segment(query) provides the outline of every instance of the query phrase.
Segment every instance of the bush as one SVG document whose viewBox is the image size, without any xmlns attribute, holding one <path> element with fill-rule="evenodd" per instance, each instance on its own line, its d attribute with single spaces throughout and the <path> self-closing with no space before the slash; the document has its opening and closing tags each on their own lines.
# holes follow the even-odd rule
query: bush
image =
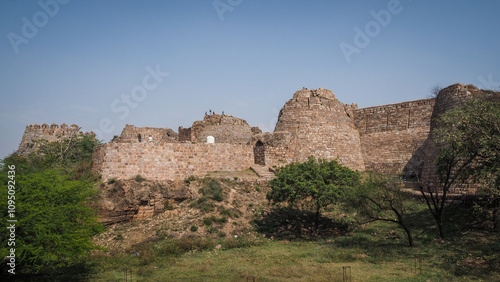
<svg viewBox="0 0 500 282">
<path fill-rule="evenodd" d="M 212 226 L 208 226 L 207 229 L 208 232 L 212 234 L 216 233 L 218 231 Z"/>
<path fill-rule="evenodd" d="M 206 196 L 214 200 L 219 201 L 223 201 L 224 197 L 222 192 L 222 188 L 220 184 L 217 180 L 213 179 L 212 178 L 209 182 L 200 189 L 200 193 L 204 196 Z"/>
<path fill-rule="evenodd" d="M 174 207 L 170 202 L 169 200 L 166 200 L 164 206 L 164 210 L 173 210 L 174 208 Z"/>
<path fill-rule="evenodd" d="M 227 222 L 228 221 L 228 217 L 226 216 L 217 217 L 214 215 L 213 215 L 203 218 L 203 221 L 204 225 L 209 226 L 211 226 L 214 222 L 219 224 L 223 224 Z"/>
<path fill-rule="evenodd" d="M 194 225 L 193 224 L 190 228 L 191 231 L 193 232 L 197 232 L 198 231 L 198 227 Z"/>
<path fill-rule="evenodd" d="M 222 224 L 227 222 L 228 220 L 227 216 L 222 216 L 218 218 L 216 217 L 214 218 L 214 222 L 216 222 Z"/>
<path fill-rule="evenodd" d="M 116 179 L 114 178 L 110 178 L 112 179 L 109 179 L 107 183 L 110 184 L 112 184 L 116 182 Z"/>
<path fill-rule="evenodd" d="M 197 208 L 203 212 L 209 212 L 215 210 L 215 204 L 209 200 L 214 200 L 219 202 L 224 200 L 221 184 L 216 180 L 212 179 L 206 179 L 203 181 L 207 182 L 199 191 L 202 195 L 200 198 L 190 204 L 191 207 Z"/>
<path fill-rule="evenodd" d="M 223 216 L 231 218 L 238 218 L 240 217 L 238 213 L 227 209 L 222 206 L 218 208 L 220 215 Z"/>
<path fill-rule="evenodd" d="M 145 181 L 146 179 L 142 177 L 142 176 L 138 174 L 138 176 L 137 174 L 134 178 L 135 181 L 140 182 Z"/>
<path fill-rule="evenodd" d="M 207 197 L 203 196 L 197 200 L 191 203 L 190 206 L 194 208 L 198 208 L 201 211 L 206 213 L 214 210 L 215 208 L 215 204 L 208 199 Z"/>
<path fill-rule="evenodd" d="M 259 184 L 255 187 L 255 189 L 257 192 L 261 192 L 261 188 Z"/>
<path fill-rule="evenodd" d="M 215 218 L 214 216 L 211 216 L 203 218 L 203 224 L 206 226 L 211 226 Z"/>
<path fill-rule="evenodd" d="M 191 175 L 192 176 L 190 176 L 184 180 L 185 184 L 188 186 L 189 186 L 191 182 L 196 180 L 196 179 L 195 177 Z"/>
</svg>

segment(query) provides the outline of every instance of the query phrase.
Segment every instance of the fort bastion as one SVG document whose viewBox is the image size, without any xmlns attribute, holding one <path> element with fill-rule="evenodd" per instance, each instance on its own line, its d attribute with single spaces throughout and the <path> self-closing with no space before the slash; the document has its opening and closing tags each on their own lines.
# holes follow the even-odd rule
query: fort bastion
<svg viewBox="0 0 500 282">
<path fill-rule="evenodd" d="M 500 96 L 498 92 L 482 91 L 471 85 L 455 84 L 441 90 L 436 98 L 426 99 L 358 109 L 356 104 L 349 105 L 341 103 L 329 89 L 304 89 L 297 91 L 281 110 L 274 131 L 263 133 L 256 127 L 252 127 L 244 120 L 228 115 L 205 115 L 203 121 L 195 121 L 190 128 L 179 127 L 177 132 L 169 128 L 136 127 L 127 124 L 120 136 L 107 143 L 95 148 L 93 156 L 93 170 L 105 179 L 127 179 L 138 175 L 151 180 L 167 180 L 184 179 L 190 176 L 203 176 L 210 171 L 234 171 L 257 167 L 268 169 L 294 162 L 306 161 L 309 156 L 330 160 L 336 160 L 352 169 L 362 171 L 367 170 L 396 175 L 401 174 L 412 176 L 421 175 L 424 180 L 435 181 L 434 157 L 439 150 L 433 140 L 432 129 L 438 126 L 435 121 L 440 114 L 461 104 L 472 97 L 483 96 L 498 100 Z M 34 140 L 41 139 L 52 141 L 69 134 L 81 133 L 77 125 L 43 125 L 28 125 L 17 153 L 28 154 L 35 149 Z M 206 142 L 208 135 L 216 139 L 212 145 Z"/>
</svg>

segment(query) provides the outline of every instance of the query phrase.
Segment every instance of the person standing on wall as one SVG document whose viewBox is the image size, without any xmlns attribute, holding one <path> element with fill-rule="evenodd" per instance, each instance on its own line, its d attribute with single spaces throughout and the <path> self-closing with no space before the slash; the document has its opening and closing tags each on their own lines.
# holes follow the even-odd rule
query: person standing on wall
<svg viewBox="0 0 500 282">
<path fill-rule="evenodd" d="M 149 136 L 148 140 L 149 138 L 149 143 L 153 142 L 152 141 L 152 136 L 150 134 Z"/>
</svg>

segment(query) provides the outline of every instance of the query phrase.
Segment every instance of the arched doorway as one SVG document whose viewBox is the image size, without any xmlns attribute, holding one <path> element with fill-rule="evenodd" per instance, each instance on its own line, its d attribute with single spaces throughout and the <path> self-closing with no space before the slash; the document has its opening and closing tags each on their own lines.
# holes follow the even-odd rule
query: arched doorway
<svg viewBox="0 0 500 282">
<path fill-rule="evenodd" d="M 257 141 L 254 147 L 254 163 L 260 165 L 265 165 L 265 147 L 263 142 L 259 140 L 260 141 Z"/>
</svg>

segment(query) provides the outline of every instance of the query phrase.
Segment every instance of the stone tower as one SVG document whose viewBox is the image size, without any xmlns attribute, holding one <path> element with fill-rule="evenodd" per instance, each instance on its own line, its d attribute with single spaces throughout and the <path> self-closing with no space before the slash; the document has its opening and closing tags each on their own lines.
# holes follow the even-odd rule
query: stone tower
<svg viewBox="0 0 500 282">
<path fill-rule="evenodd" d="M 355 105 L 345 105 L 338 100 L 332 91 L 320 88 L 310 90 L 304 89 L 297 91 L 294 95 L 292 99 L 287 102 L 281 110 L 278 119 L 274 132 L 289 132 L 291 141 L 296 145 L 290 148 L 289 155 L 294 162 L 299 162 L 306 161 L 309 156 L 331 160 L 338 159 L 340 163 L 345 165 L 352 169 L 363 171 L 365 168 L 362 154 L 359 134 L 355 126 L 353 112 L 358 107 Z"/>
<path fill-rule="evenodd" d="M 421 180 L 432 188 L 436 186 L 439 182 L 437 174 L 437 168 L 434 161 L 436 157 L 440 152 L 441 148 L 436 142 L 434 130 L 438 129 L 441 125 L 438 120 L 441 115 L 446 112 L 462 105 L 469 100 L 475 97 L 482 97 L 491 100 L 495 100 L 499 97 L 498 93 L 481 90 L 472 85 L 468 85 L 456 83 L 445 88 L 440 91 L 437 96 L 435 105 L 431 119 L 431 129 L 428 138 L 420 149 L 425 154 L 424 158 L 424 162 L 421 173 Z M 467 190 L 476 189 L 467 183 L 453 186 L 452 192 L 461 193 Z"/>
</svg>

